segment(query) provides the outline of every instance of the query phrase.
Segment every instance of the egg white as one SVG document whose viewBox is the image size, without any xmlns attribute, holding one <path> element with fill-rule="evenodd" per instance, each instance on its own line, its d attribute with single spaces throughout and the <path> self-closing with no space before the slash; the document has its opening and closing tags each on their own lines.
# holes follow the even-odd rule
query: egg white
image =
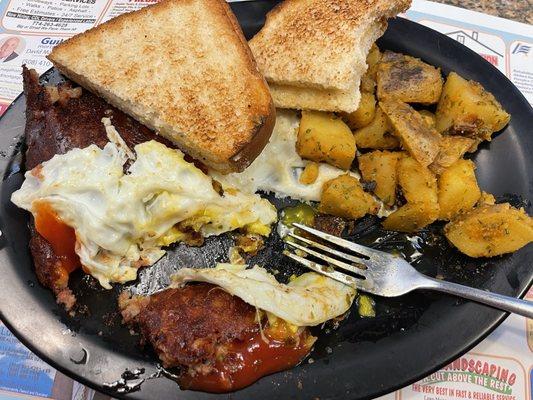
<svg viewBox="0 0 533 400">
<path fill-rule="evenodd" d="M 179 229 L 190 228 L 206 237 L 241 228 L 250 232 L 268 235 L 272 224 L 278 219 L 276 209 L 267 201 L 256 195 L 228 189 L 222 196 L 213 188 L 212 179 L 192 164 L 185 161 L 181 152 L 154 141 L 135 146 L 136 160 L 129 168 L 127 173 L 122 172 L 125 161 L 124 151 L 114 143 L 108 143 L 103 150 L 94 145 L 81 149 L 74 149 L 62 155 L 57 155 L 34 170 L 26 172 L 23 186 L 11 196 L 16 205 L 33 213 L 37 212 L 36 205 L 40 202 L 48 203 L 63 221 L 76 231 L 76 251 L 85 270 L 100 281 L 102 286 L 109 288 L 111 282 L 125 282 L 136 279 L 137 270 L 140 266 L 151 265 L 166 253 L 161 247 L 183 239 L 186 235 Z"/>
<path fill-rule="evenodd" d="M 318 177 L 314 183 L 307 185 L 299 182 L 299 178 L 308 161 L 301 159 L 296 150 L 297 130 L 299 126 L 300 119 L 295 111 L 277 109 L 276 122 L 269 142 L 258 157 L 247 169 L 240 173 L 234 173 L 223 175 L 213 170 L 208 173 L 224 186 L 235 187 L 246 193 L 254 193 L 258 191 L 272 192 L 278 197 L 290 197 L 298 200 L 309 201 L 319 201 L 324 183 L 348 172 L 325 163 L 320 163 Z M 359 178 L 357 173 L 350 171 L 350 175 Z"/>
<path fill-rule="evenodd" d="M 356 290 L 349 286 L 313 272 L 305 273 L 287 284 L 279 283 L 272 274 L 268 273 L 264 268 L 258 266 L 248 269 L 246 265 L 219 264 L 214 268 L 195 269 L 185 268 L 180 270 L 172 276 L 173 282 L 171 286 L 179 287 L 188 282 L 194 281 L 211 283 L 219 286 L 229 293 L 240 298 L 245 302 L 299 327 L 318 325 L 343 314 L 350 308 L 356 295 Z"/>
</svg>

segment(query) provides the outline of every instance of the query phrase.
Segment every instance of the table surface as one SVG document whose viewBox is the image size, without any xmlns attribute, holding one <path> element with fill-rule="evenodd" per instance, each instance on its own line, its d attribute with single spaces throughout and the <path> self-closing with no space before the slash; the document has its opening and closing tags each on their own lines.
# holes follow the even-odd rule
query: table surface
<svg viewBox="0 0 533 400">
<path fill-rule="evenodd" d="M 492 15 L 517 21 L 529 24 L 533 24 L 533 0 L 432 0 L 437 2 L 456 6 Z"/>
</svg>

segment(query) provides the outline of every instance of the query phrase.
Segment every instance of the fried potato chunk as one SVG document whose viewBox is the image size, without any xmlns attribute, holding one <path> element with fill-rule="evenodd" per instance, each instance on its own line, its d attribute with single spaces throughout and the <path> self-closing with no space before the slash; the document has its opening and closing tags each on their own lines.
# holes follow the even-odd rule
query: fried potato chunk
<svg viewBox="0 0 533 400">
<path fill-rule="evenodd" d="M 420 114 L 407 104 L 396 99 L 388 99 L 379 103 L 381 108 L 387 116 L 393 128 L 393 132 L 400 140 L 402 145 L 410 154 L 414 158 L 422 165 L 426 167 L 434 161 L 440 149 L 441 135 L 434 129 L 428 126 Z"/>
<path fill-rule="evenodd" d="M 376 78 L 377 68 L 381 59 L 382 55 L 379 49 L 375 43 L 371 46 L 371 48 L 367 56 L 366 61 L 368 69 L 366 70 L 371 73 L 370 74 L 372 78 Z"/>
<path fill-rule="evenodd" d="M 338 117 L 331 113 L 311 111 L 302 111 L 302 117 L 300 123 L 296 145 L 296 149 L 299 155 L 303 158 L 318 162 L 325 162 L 345 170 L 349 169 L 355 157 L 356 150 L 355 139 L 349 127 Z"/>
<path fill-rule="evenodd" d="M 402 190 L 407 203 L 386 218 L 383 222 L 384 229 L 406 232 L 414 232 L 428 225 L 436 220 L 439 215 L 439 211 L 437 181 L 434 174 L 411 157 L 403 157 L 398 162 L 398 183 Z"/>
<path fill-rule="evenodd" d="M 390 134 L 392 128 L 388 119 L 379 106 L 376 107 L 375 116 L 372 122 L 368 125 L 353 132 L 357 148 L 370 149 L 394 149 L 400 147 L 400 142 L 396 137 Z"/>
<path fill-rule="evenodd" d="M 496 201 L 494 195 L 491 194 L 483 191 L 482 190 L 481 195 L 476 205 L 477 208 L 477 206 L 486 205 L 492 205 L 496 204 Z"/>
<path fill-rule="evenodd" d="M 305 167 L 301 174 L 299 178 L 299 182 L 306 185 L 312 184 L 315 182 L 318 177 L 319 173 L 319 166 L 317 163 L 313 162 L 309 162 Z"/>
<path fill-rule="evenodd" d="M 490 257 L 513 252 L 533 241 L 533 219 L 527 215 L 524 210 L 511 207 L 508 203 L 489 205 L 482 205 L 464 214 L 461 214 L 446 225 L 444 231 L 448 240 L 463 253 L 471 257 Z"/>
<path fill-rule="evenodd" d="M 351 113 L 344 113 L 343 118 L 351 129 L 356 129 L 361 128 L 370 124 L 374 119 L 376 112 L 376 99 L 372 93 L 365 92 L 361 92 L 361 99 L 357 110 Z"/>
<path fill-rule="evenodd" d="M 404 56 L 403 54 L 390 51 L 391 50 L 386 50 L 382 53 L 381 57 L 380 62 L 390 62 L 402 60 Z"/>
<path fill-rule="evenodd" d="M 482 85 L 474 81 L 468 81 L 452 71 L 447 78 L 436 112 L 437 122 L 436 128 L 439 132 L 466 136 L 478 140 L 478 142 L 486 140 L 490 141 L 492 134 L 504 128 L 510 120 L 510 116 L 492 94 L 484 89 Z"/>
<path fill-rule="evenodd" d="M 435 128 L 436 124 L 436 115 L 428 110 L 419 110 L 418 112 L 422 117 L 426 123 L 427 123 L 430 128 Z"/>
<path fill-rule="evenodd" d="M 472 209 L 479 199 L 481 194 L 475 175 L 475 164 L 469 160 L 459 160 L 443 172 L 438 179 L 438 198 L 440 210 L 439 219 L 444 220 L 450 220 L 458 214 Z"/>
<path fill-rule="evenodd" d="M 379 206 L 372 196 L 364 191 L 359 181 L 355 178 L 347 174 L 345 174 L 326 182 L 323 187 L 322 192 L 321 201 L 318 208 L 320 212 L 349 219 L 357 219 L 362 217 L 367 214 L 373 214 L 377 213 Z"/>
<path fill-rule="evenodd" d="M 360 88 L 361 92 L 375 93 L 374 92 L 376 85 L 376 75 L 378 66 L 381 59 L 381 53 L 378 47 L 374 43 L 371 48 L 367 56 L 366 61 L 368 68 L 364 75 L 362 76 Z"/>
<path fill-rule="evenodd" d="M 440 149 L 438 154 L 434 161 L 429 166 L 430 170 L 438 175 L 442 173 L 447 168 L 462 158 L 465 153 L 475 144 L 475 140 L 473 139 L 460 136 L 454 136 L 444 135 L 440 143 Z"/>
<path fill-rule="evenodd" d="M 402 189 L 405 199 L 409 202 L 438 203 L 437 186 L 437 181 L 435 175 L 428 169 L 424 167 L 411 157 L 403 157 L 398 163 L 398 180 L 399 184 Z"/>
<path fill-rule="evenodd" d="M 366 73 L 362 75 L 361 79 L 360 90 L 361 94 L 365 93 L 369 93 L 373 94 L 376 86 L 376 83 L 374 79 L 369 75 L 369 71 L 366 72 Z"/>
<path fill-rule="evenodd" d="M 358 157 L 359 168 L 361 172 L 364 182 L 375 182 L 374 194 L 386 205 L 390 206 L 394 205 L 396 201 L 397 173 L 397 167 L 398 161 L 405 154 L 401 152 L 379 151 L 372 151 Z"/>
<path fill-rule="evenodd" d="M 377 95 L 380 100 L 393 97 L 401 101 L 408 103 L 416 103 L 433 104 L 438 102 L 442 92 L 443 82 L 440 69 L 423 62 L 419 59 L 404 55 L 402 55 L 389 61 L 381 62 L 378 67 L 377 72 Z"/>
<path fill-rule="evenodd" d="M 435 221 L 438 216 L 438 208 L 436 208 L 431 204 L 420 202 L 415 202 L 413 203 L 407 203 L 390 215 L 383 221 L 382 226 L 387 230 L 403 232 L 415 232 L 430 224 Z"/>
</svg>

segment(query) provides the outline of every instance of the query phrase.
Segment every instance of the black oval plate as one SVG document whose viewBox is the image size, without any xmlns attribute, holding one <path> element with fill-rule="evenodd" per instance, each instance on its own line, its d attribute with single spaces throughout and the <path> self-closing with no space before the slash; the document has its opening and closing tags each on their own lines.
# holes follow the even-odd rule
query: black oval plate
<svg viewBox="0 0 533 400">
<path fill-rule="evenodd" d="M 116 291 L 105 291 L 78 272 L 70 279 L 80 304 L 87 305 L 87 313 L 70 319 L 55 303 L 52 294 L 37 283 L 28 249 L 27 215 L 10 202 L 11 193 L 19 187 L 23 178 L 22 156 L 25 100 L 21 95 L 0 120 L 0 170 L 3 176 L 0 209 L 0 263 L 2 270 L 0 285 L 0 317 L 17 337 L 39 356 L 64 373 L 85 384 L 115 397 L 138 399 L 162 398 L 205 399 L 225 396 L 179 390 L 174 382 L 165 378 L 149 379 L 140 386 L 140 390 L 129 394 L 121 394 L 103 385 L 117 380 L 126 369 L 145 368 L 144 378 L 157 371 L 156 356 L 138 347 L 138 338 L 131 336 L 126 328 L 120 326 L 115 304 Z M 322 334 L 312 356 L 314 363 L 307 361 L 292 370 L 266 377 L 250 387 L 228 396 L 234 399 L 310 398 L 333 399 L 371 398 L 392 391 L 417 380 L 446 364 L 478 343 L 504 319 L 506 314 L 480 305 L 433 293 L 417 292 L 397 299 L 378 299 L 378 316 L 373 319 L 360 319 L 353 313 L 336 331 Z M 408 20 L 397 19 L 390 22 L 387 32 L 379 42 L 380 47 L 413 55 L 441 68 L 445 74 L 452 70 L 467 78 L 479 81 L 496 96 L 512 116 L 510 125 L 489 144 L 484 144 L 474 157 L 480 187 L 504 199 L 511 192 L 514 203 L 525 202 L 526 208 L 531 211 L 528 200 L 532 198 L 533 183 L 527 172 L 533 171 L 533 137 L 528 135 L 533 115 L 530 105 L 506 77 L 469 49 L 443 35 Z M 450 280 L 513 296 L 522 296 L 531 284 L 533 277 L 531 245 L 511 255 L 487 260 L 472 260 L 461 256 L 430 229 L 419 235 L 426 244 L 422 245 L 425 255 L 416 261 L 416 267 L 433 276 L 439 274 Z M 209 265 L 224 258 L 229 242 L 225 237 L 210 239 L 203 248 L 195 249 L 179 246 L 171 251 L 169 256 L 152 268 L 143 271 L 135 289 L 142 291 L 153 285 L 160 285 L 177 265 Z M 269 0 L 231 4 L 247 36 L 251 37 L 263 25 L 265 13 L 276 3 Z M 297 267 L 280 257 L 280 241 L 273 236 L 268 250 L 254 261 L 267 266 L 292 270 Z M 358 223 L 355 238 L 367 243 L 384 233 L 375 228 L 375 220 L 367 219 Z M 401 248 L 413 242 L 405 235 L 389 235 L 383 248 Z M 54 71 L 46 75 L 53 82 L 61 78 Z M 278 207 L 291 203 L 277 201 Z"/>
</svg>

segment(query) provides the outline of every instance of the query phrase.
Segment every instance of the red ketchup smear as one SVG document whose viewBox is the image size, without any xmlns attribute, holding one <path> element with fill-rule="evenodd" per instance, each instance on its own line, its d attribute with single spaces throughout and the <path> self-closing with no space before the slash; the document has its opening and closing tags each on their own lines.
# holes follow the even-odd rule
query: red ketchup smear
<svg viewBox="0 0 533 400">
<path fill-rule="evenodd" d="M 80 267 L 80 260 L 78 256 L 75 252 L 76 236 L 74 229 L 65 224 L 49 204 L 44 202 L 36 204 L 35 211 L 35 225 L 37 232 L 47 240 L 51 245 L 55 255 L 59 258 L 61 263 L 60 270 L 61 279 L 68 281 L 68 275 L 73 271 Z"/>
<path fill-rule="evenodd" d="M 299 336 L 299 343 L 280 341 L 270 338 L 268 343 L 262 338 L 260 332 L 253 333 L 243 341 L 235 341 L 227 347 L 227 354 L 224 359 L 216 362 L 213 370 L 207 375 L 197 374 L 193 376 L 186 374 L 179 379 L 180 386 L 184 389 L 197 390 L 214 393 L 222 393 L 240 389 L 253 383 L 263 376 L 290 368 L 298 364 L 308 353 L 315 339 L 305 329 Z"/>
</svg>

